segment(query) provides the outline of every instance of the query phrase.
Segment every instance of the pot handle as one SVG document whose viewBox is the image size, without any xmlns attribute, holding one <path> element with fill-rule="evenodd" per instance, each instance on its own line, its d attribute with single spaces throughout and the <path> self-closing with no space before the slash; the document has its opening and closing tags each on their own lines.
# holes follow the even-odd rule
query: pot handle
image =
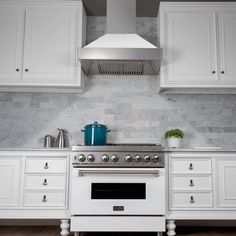
<svg viewBox="0 0 236 236">
<path fill-rule="evenodd" d="M 109 132 L 111 132 L 111 130 L 107 130 L 107 134 Z"/>
<path fill-rule="evenodd" d="M 83 132 L 85 132 L 85 130 L 80 130 Z"/>
</svg>

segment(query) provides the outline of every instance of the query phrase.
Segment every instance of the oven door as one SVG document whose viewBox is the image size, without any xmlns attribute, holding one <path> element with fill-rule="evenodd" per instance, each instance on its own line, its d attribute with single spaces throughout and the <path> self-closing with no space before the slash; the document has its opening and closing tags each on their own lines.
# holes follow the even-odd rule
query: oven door
<svg viewBox="0 0 236 236">
<path fill-rule="evenodd" d="M 72 174 L 72 215 L 165 215 L 165 177 L 164 168 L 94 168 L 78 168 L 74 167 Z"/>
</svg>

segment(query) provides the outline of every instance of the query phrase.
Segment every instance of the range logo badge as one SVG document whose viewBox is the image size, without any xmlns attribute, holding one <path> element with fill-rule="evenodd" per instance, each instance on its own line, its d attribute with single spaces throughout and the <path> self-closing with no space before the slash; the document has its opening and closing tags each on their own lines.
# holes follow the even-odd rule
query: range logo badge
<svg viewBox="0 0 236 236">
<path fill-rule="evenodd" d="M 113 211 L 124 211 L 124 206 L 113 206 Z"/>
</svg>

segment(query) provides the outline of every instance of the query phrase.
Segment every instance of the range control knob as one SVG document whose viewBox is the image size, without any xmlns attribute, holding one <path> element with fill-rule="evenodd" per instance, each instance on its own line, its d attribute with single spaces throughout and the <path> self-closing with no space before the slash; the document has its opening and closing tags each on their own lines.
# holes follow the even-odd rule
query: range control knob
<svg viewBox="0 0 236 236">
<path fill-rule="evenodd" d="M 158 155 L 154 155 L 152 159 L 154 162 L 159 162 L 160 161 L 160 157 Z"/>
<path fill-rule="evenodd" d="M 111 157 L 112 162 L 117 162 L 119 159 L 117 155 L 113 154 Z"/>
<path fill-rule="evenodd" d="M 86 158 L 83 154 L 79 154 L 81 155 L 77 155 L 79 156 L 77 157 L 79 162 L 83 162 L 87 159 Z"/>
<path fill-rule="evenodd" d="M 94 162 L 95 158 L 95 156 L 91 154 L 87 156 L 87 160 L 90 162 Z"/>
<path fill-rule="evenodd" d="M 103 162 L 108 162 L 109 160 L 109 156 L 107 155 L 103 155 L 101 159 L 102 159 Z"/>
<path fill-rule="evenodd" d="M 128 154 L 125 158 L 125 159 L 127 162 L 131 162 L 132 161 L 132 157 L 129 155 Z"/>
<path fill-rule="evenodd" d="M 151 159 L 151 157 L 149 155 L 145 155 L 143 158 L 145 162 L 149 162 Z"/>
<path fill-rule="evenodd" d="M 142 161 L 141 160 L 141 156 L 140 155 L 136 155 L 135 157 L 135 161 L 138 162 Z"/>
</svg>

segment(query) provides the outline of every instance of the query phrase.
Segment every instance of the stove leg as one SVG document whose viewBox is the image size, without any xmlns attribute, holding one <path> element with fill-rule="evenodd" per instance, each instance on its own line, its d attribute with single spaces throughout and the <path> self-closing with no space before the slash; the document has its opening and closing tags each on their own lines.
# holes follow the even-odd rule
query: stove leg
<svg viewBox="0 0 236 236">
<path fill-rule="evenodd" d="M 60 224 L 61 230 L 61 236 L 69 236 L 70 231 L 69 233 L 70 222 L 69 219 L 64 219 L 62 220 L 61 221 L 61 226 Z"/>
<path fill-rule="evenodd" d="M 158 231 L 157 236 L 163 236 L 163 232 L 159 232 Z"/>
<path fill-rule="evenodd" d="M 175 228 L 176 228 L 175 221 L 173 220 L 168 220 L 167 229 L 167 235 L 170 236 L 175 236 L 176 235 Z"/>
<path fill-rule="evenodd" d="M 74 232 L 74 236 L 80 236 L 80 233 L 78 232 Z"/>
</svg>

